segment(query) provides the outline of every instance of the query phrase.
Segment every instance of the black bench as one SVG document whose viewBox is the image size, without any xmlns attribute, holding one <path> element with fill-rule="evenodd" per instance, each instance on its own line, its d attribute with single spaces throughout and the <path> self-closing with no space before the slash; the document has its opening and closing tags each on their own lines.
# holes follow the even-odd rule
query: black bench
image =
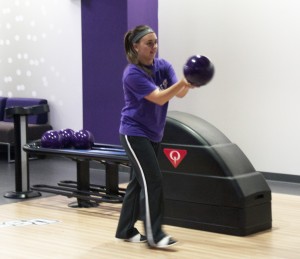
<svg viewBox="0 0 300 259">
<path fill-rule="evenodd" d="M 125 194 L 125 188 L 119 188 L 119 165 L 130 166 L 126 153 L 120 146 L 112 145 L 95 144 L 92 149 L 88 150 L 70 149 L 59 149 L 45 148 L 41 147 L 40 141 L 36 141 L 31 143 L 24 145 L 23 150 L 29 154 L 37 155 L 58 156 L 69 158 L 75 161 L 77 165 L 77 181 L 71 181 L 65 180 L 58 183 L 58 186 L 52 186 L 44 184 L 40 184 L 31 186 L 31 190 L 50 193 L 77 198 L 77 202 L 68 204 L 72 207 L 92 207 L 97 206 L 99 202 L 121 203 Z M 90 184 L 90 161 L 96 161 L 105 165 L 106 177 L 106 182 L 105 186 L 96 185 Z"/>
</svg>

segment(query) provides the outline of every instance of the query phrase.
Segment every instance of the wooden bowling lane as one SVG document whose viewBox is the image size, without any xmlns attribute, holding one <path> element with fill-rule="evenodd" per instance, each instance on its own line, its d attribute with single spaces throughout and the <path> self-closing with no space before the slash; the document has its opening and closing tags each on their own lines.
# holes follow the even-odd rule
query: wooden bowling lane
<svg viewBox="0 0 300 259">
<path fill-rule="evenodd" d="M 219 258 L 286 258 L 299 258 L 300 248 L 300 196 L 295 196 L 280 194 L 273 194 L 272 206 L 273 218 L 273 229 L 245 237 L 241 237 L 169 226 L 165 226 L 166 232 L 178 239 L 180 243 L 167 251 L 150 249 L 144 244 L 135 244 L 119 241 L 114 238 L 115 231 L 120 210 L 122 204 L 110 204 L 102 203 L 99 207 L 91 208 L 71 208 L 66 205 L 74 200 L 61 196 L 56 196 L 29 200 L 17 203 L 0 205 L 0 229 L 1 241 L 0 258 L 83 258 Z M 49 224 L 32 224 L 36 222 L 41 222 L 48 219 Z M 138 226 L 142 232 L 142 225 L 139 221 Z"/>
</svg>

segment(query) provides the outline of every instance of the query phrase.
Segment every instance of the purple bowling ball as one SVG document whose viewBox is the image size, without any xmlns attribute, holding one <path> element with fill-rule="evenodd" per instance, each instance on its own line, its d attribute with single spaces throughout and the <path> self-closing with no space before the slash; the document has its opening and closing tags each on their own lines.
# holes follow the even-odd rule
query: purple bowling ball
<svg viewBox="0 0 300 259">
<path fill-rule="evenodd" d="M 83 129 L 82 130 L 75 132 L 73 136 L 73 145 L 75 149 L 91 149 L 94 144 L 94 138 L 93 134 L 90 131 Z"/>
<path fill-rule="evenodd" d="M 41 138 L 41 146 L 45 148 L 54 148 L 56 149 L 61 148 L 63 147 L 62 138 L 58 131 L 53 130 L 49 130 L 44 133 Z"/>
<path fill-rule="evenodd" d="M 60 136 L 61 134 L 62 140 L 63 148 L 71 148 L 73 144 L 73 140 L 75 131 L 69 128 L 65 128 L 67 129 L 61 129 L 59 132 Z"/>
<path fill-rule="evenodd" d="M 211 81 L 214 75 L 214 66 L 208 58 L 204 56 L 198 55 L 194 55 L 188 59 L 184 66 L 183 71 L 186 80 L 194 86 L 199 87 L 204 85 Z"/>
</svg>

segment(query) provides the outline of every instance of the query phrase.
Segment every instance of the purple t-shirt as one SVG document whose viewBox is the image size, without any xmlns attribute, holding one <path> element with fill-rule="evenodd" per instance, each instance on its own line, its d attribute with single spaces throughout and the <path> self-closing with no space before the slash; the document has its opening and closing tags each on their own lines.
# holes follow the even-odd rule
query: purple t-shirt
<svg viewBox="0 0 300 259">
<path fill-rule="evenodd" d="M 152 72 L 152 76 L 150 76 L 141 68 L 130 63 L 125 69 L 123 75 L 123 85 L 125 105 L 121 113 L 121 122 L 119 132 L 124 135 L 137 136 L 141 136 L 149 138 L 152 142 L 160 142 L 163 136 L 163 134 L 168 106 L 168 103 L 161 106 L 147 100 L 144 97 L 148 95 L 156 89 L 165 89 L 177 82 L 177 78 L 174 70 L 171 64 L 164 60 L 155 58 L 153 66 L 147 66 Z"/>
</svg>

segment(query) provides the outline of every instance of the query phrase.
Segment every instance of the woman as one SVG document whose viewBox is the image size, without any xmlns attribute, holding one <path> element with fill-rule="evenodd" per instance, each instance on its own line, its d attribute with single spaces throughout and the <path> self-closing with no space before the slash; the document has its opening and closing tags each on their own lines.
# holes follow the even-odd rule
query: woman
<svg viewBox="0 0 300 259">
<path fill-rule="evenodd" d="M 175 96 L 180 97 L 184 97 L 191 86 L 184 78 L 178 82 L 173 67 L 166 60 L 155 58 L 157 51 L 157 37 L 155 33 L 149 26 L 141 25 L 127 32 L 124 40 L 127 59 L 129 63 L 125 69 L 123 75 L 123 85 L 125 105 L 121 112 L 120 137 L 121 142 L 126 152 L 133 167 L 133 174 L 125 195 L 117 229 L 116 237 L 131 242 L 148 242 L 149 247 L 158 248 L 164 248 L 175 244 L 177 241 L 165 234 L 162 228 L 163 214 L 163 200 L 162 177 L 157 158 L 159 148 L 159 144 L 163 136 L 163 132 L 165 124 L 168 105 L 168 101 Z M 144 223 L 145 235 L 141 235 L 134 225 L 138 219 L 142 219 Z"/>
</svg>

